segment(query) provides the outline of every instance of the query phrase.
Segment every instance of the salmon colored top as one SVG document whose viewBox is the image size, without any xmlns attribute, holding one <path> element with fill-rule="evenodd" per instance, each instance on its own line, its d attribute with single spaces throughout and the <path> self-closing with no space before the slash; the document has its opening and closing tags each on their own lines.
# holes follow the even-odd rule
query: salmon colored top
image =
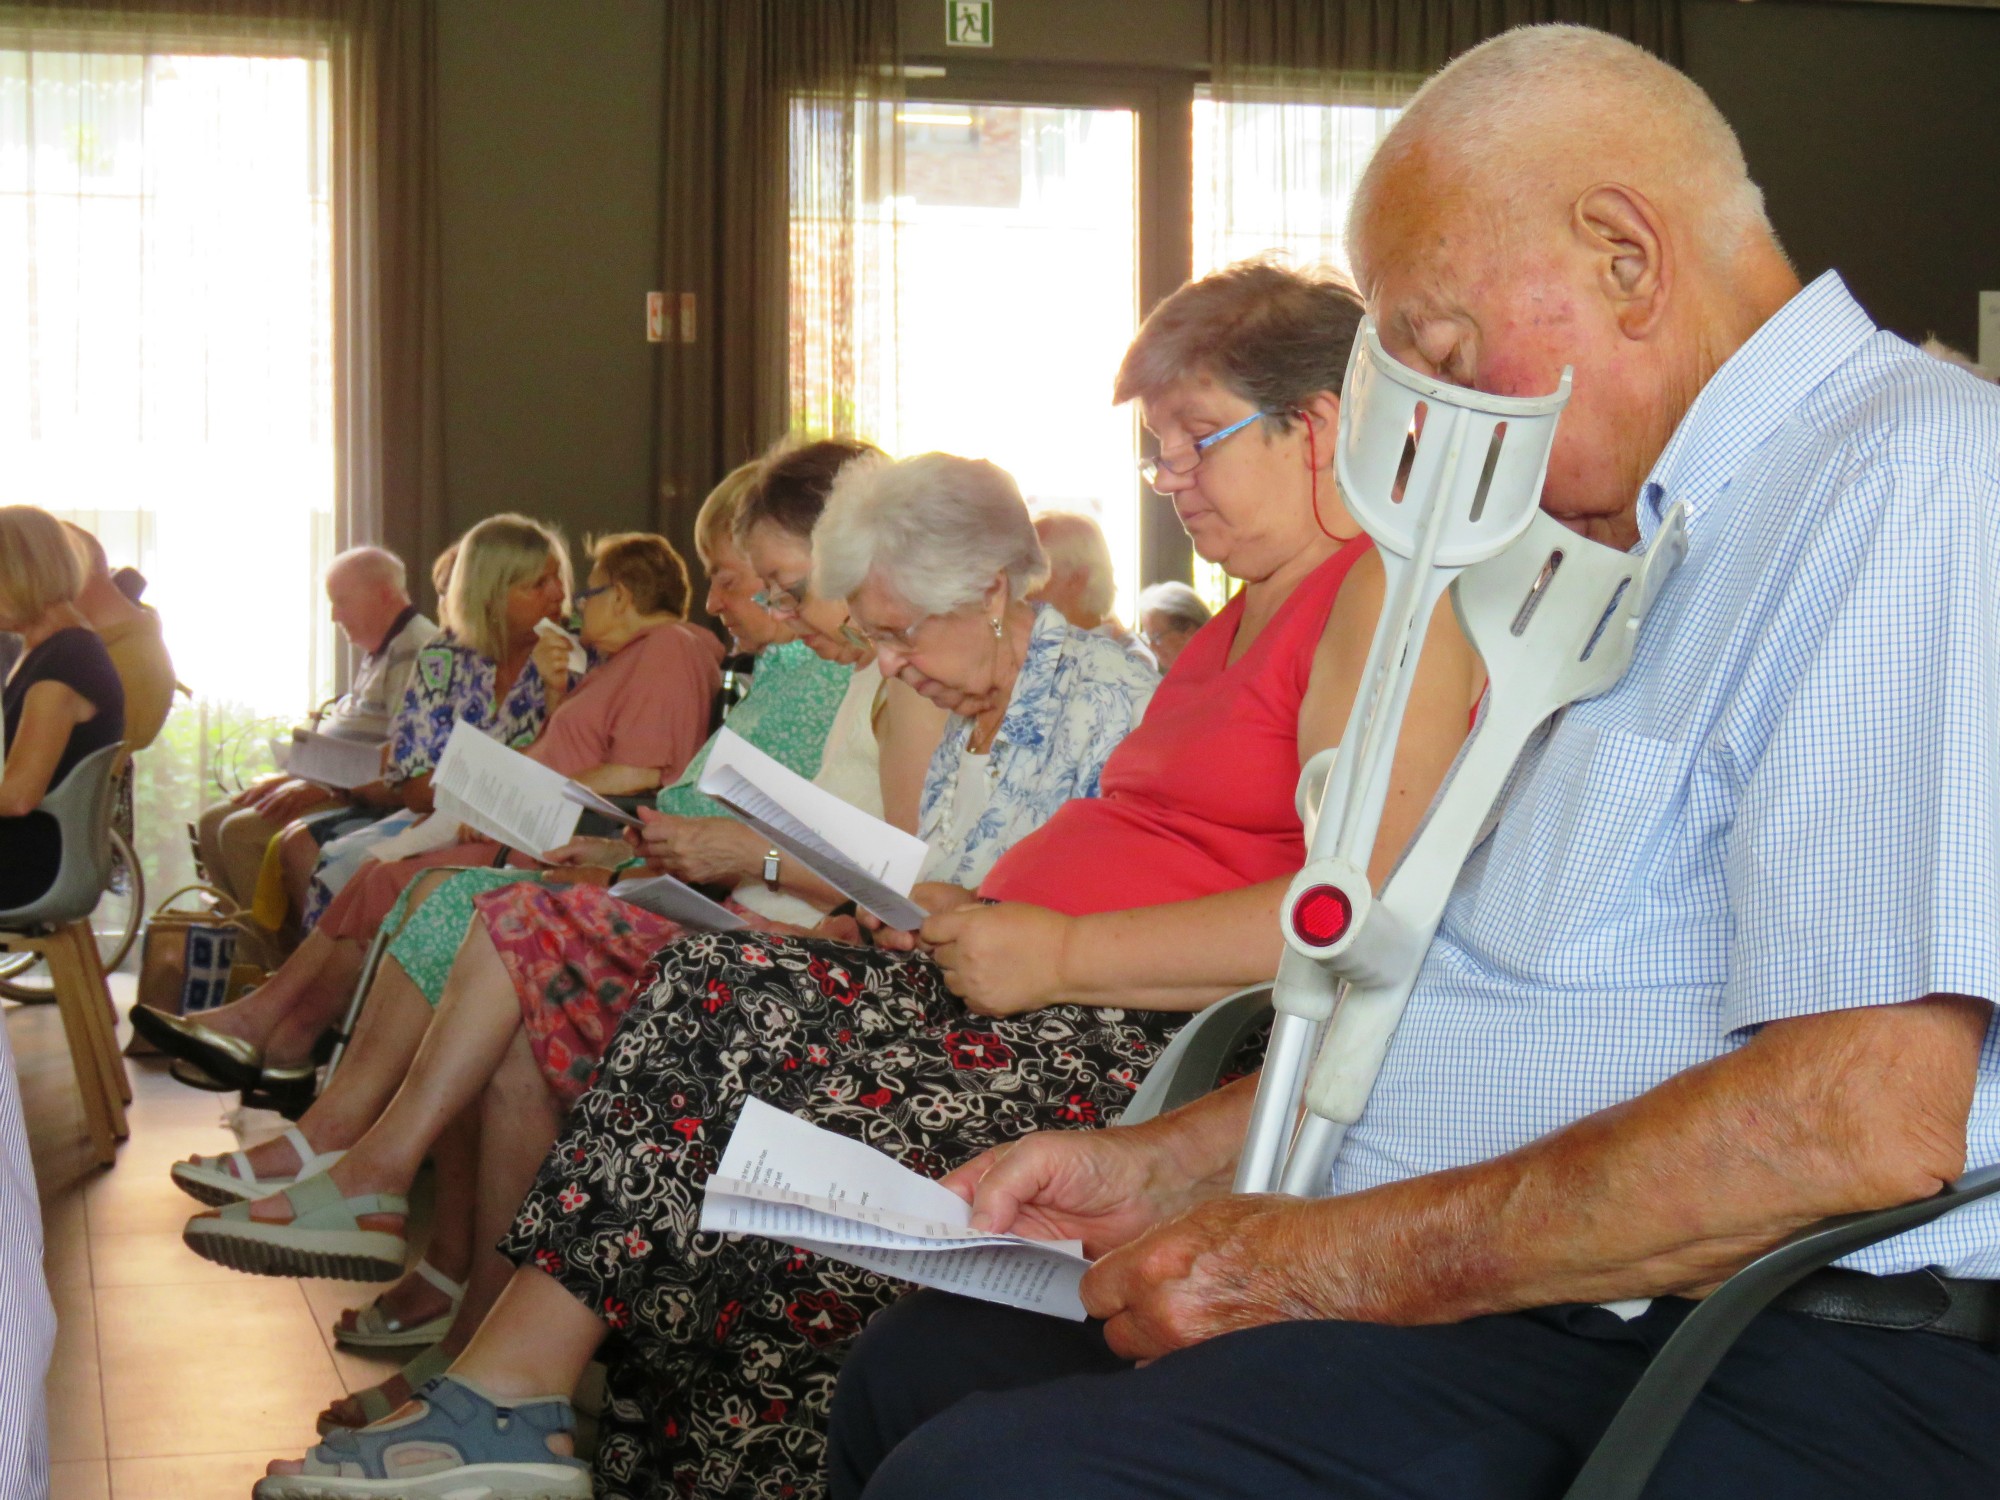
<svg viewBox="0 0 2000 1500">
<path fill-rule="evenodd" d="M 662 785 L 671 785 L 708 738 L 715 695 L 720 685 L 721 642 L 712 632 L 684 622 L 667 622 L 647 629 L 590 671 L 549 718 L 541 735 L 526 754 L 571 778 L 605 764 L 658 770 Z"/>
<path fill-rule="evenodd" d="M 1069 800 L 1046 824 L 1003 855 L 979 889 L 985 899 L 1025 901 L 1073 914 L 1129 909 L 1191 899 L 1291 875 L 1305 862 L 1303 831 L 1295 806 L 1300 708 L 1333 601 L 1353 564 L 1371 545 L 1365 536 L 1350 541 L 1298 585 L 1248 650 L 1232 665 L 1227 660 L 1244 612 L 1240 594 L 1195 634 L 1157 690 L 1142 721 L 1107 758 L 1099 797 Z"/>
</svg>

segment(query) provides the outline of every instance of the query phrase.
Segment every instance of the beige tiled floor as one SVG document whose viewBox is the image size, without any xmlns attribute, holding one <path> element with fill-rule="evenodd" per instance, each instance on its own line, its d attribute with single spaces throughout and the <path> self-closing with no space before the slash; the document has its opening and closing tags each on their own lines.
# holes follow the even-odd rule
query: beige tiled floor
<svg viewBox="0 0 2000 1500">
<path fill-rule="evenodd" d="M 180 1227 L 198 1206 L 171 1185 L 167 1166 L 189 1152 L 230 1150 L 240 1143 L 224 1109 L 235 1097 L 202 1094 L 172 1082 L 160 1061 L 132 1061 L 131 1137 L 110 1171 L 93 1166 L 59 1019 L 52 1007 L 7 1007 L 5 1021 L 20 1072 L 45 1221 L 45 1266 L 59 1318 L 57 1350 L 49 1381 L 54 1500 L 213 1500 L 244 1496 L 271 1456 L 298 1456 L 314 1439 L 314 1416 L 335 1395 L 379 1381 L 398 1361 L 335 1353 L 327 1328 L 338 1309 L 367 1300 L 375 1287 L 243 1276 L 204 1262 L 180 1244 Z M 237 1123 L 249 1139 L 261 1139 L 283 1123 L 262 1114 Z M 129 1000 L 129 980 L 119 979 L 120 1010 Z"/>
</svg>

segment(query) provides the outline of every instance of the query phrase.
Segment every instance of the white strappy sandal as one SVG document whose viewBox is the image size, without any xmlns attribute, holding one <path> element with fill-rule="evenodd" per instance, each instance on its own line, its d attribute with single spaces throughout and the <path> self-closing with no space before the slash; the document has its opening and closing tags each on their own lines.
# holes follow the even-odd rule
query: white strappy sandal
<svg viewBox="0 0 2000 1500">
<path fill-rule="evenodd" d="M 426 1259 L 420 1259 L 413 1269 L 416 1275 L 450 1299 L 448 1312 L 421 1323 L 406 1325 L 381 1310 L 379 1300 L 358 1310 L 351 1328 L 337 1320 L 332 1329 L 333 1337 L 344 1347 L 362 1349 L 422 1348 L 436 1344 L 450 1330 L 467 1288 L 439 1270 Z"/>
<path fill-rule="evenodd" d="M 212 1207 L 263 1198 L 292 1187 L 299 1182 L 326 1171 L 344 1156 L 345 1151 L 316 1152 L 296 1126 L 287 1128 L 282 1137 L 291 1144 L 302 1165 L 296 1175 L 259 1179 L 245 1151 L 206 1157 L 198 1156 L 191 1162 L 176 1162 L 170 1170 L 175 1185 L 199 1202 Z"/>
</svg>

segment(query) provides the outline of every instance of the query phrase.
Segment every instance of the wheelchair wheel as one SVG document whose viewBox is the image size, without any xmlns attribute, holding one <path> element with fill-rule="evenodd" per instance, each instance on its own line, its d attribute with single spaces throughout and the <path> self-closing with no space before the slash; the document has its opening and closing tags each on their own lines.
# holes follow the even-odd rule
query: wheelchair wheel
<svg viewBox="0 0 2000 1500">
<path fill-rule="evenodd" d="M 146 913 L 143 871 L 127 837 L 115 827 L 110 834 L 112 849 L 112 876 L 90 919 L 106 973 L 115 972 L 136 941 Z M 46 966 L 37 954 L 0 954 L 0 996 L 32 1004 L 51 1003 L 55 998 L 53 982 Z"/>
</svg>

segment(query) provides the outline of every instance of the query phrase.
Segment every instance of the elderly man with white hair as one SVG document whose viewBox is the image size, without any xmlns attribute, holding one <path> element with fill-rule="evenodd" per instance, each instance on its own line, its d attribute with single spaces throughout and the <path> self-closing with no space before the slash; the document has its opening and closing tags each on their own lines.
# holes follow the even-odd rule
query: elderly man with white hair
<svg viewBox="0 0 2000 1500">
<path fill-rule="evenodd" d="M 1075 628 L 1111 639 L 1152 666 L 1156 664 L 1151 652 L 1114 614 L 1116 578 L 1108 541 L 1099 522 L 1086 513 L 1053 509 L 1037 511 L 1032 522 L 1049 561 L 1049 577 L 1030 597 L 1030 602 L 1051 605 Z"/>
<path fill-rule="evenodd" d="M 341 553 L 328 565 L 324 583 L 335 624 L 362 655 L 350 689 L 319 722 L 321 733 L 366 740 L 386 739 L 393 714 L 402 702 L 419 652 L 436 638 L 440 628 L 416 608 L 408 595 L 405 565 L 392 551 L 365 545 Z M 292 820 L 313 812 L 371 805 L 368 787 L 343 793 L 278 773 L 251 784 L 233 798 L 204 810 L 196 827 L 201 860 L 212 881 L 243 906 L 251 904 L 269 841 Z"/>
<path fill-rule="evenodd" d="M 1987 1033 L 2000 959 L 2000 393 L 1879 330 L 1832 272 L 1802 289 L 1770 229 L 1730 128 L 1693 83 L 1630 45 L 1574 27 L 1518 29 L 1464 55 L 1415 98 L 1370 165 L 1348 234 L 1359 281 L 1389 352 L 1423 373 L 1492 394 L 1546 395 L 1573 365 L 1576 391 L 1556 435 L 1543 506 L 1582 534 L 1622 547 L 1652 538 L 1669 506 L 1684 506 L 1690 553 L 1658 598 L 1628 675 L 1605 696 L 1572 706 L 1531 743 L 1458 882 L 1370 1101 L 1317 1200 L 1228 1193 L 1251 1096 L 1241 1083 L 1144 1126 L 1027 1137 L 952 1174 L 977 1227 L 1080 1239 L 1097 1262 L 1083 1283 L 1087 1327 L 922 1292 L 879 1319 L 846 1368 L 833 1420 L 833 1493 L 901 1497 L 1551 1497 L 1560 1495 L 1649 1359 L 1699 1298 L 1752 1258 L 1822 1217 L 1910 1202 L 2000 1155 L 2000 1051 Z M 1646 1493 L 1653 1497 L 2000 1494 L 2000 1425 L 1995 1422 L 2000 1216 L 1990 1201 L 1885 1242 L 1807 1279 L 1754 1321 L 1692 1409 Z"/>
</svg>

